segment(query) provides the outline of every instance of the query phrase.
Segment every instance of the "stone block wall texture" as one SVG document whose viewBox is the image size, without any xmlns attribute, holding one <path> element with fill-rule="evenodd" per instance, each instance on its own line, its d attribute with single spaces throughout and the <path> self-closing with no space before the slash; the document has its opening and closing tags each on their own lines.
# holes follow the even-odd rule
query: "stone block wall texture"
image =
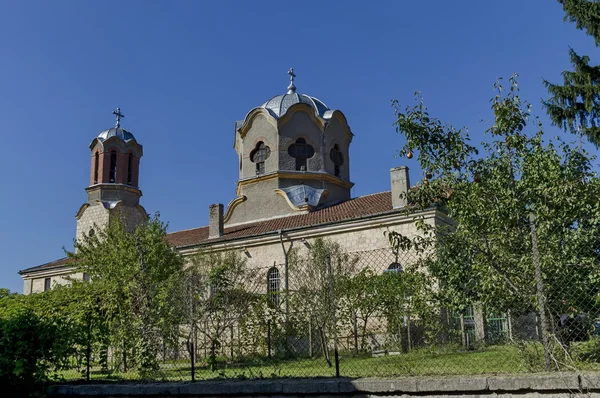
<svg viewBox="0 0 600 398">
<path fill-rule="evenodd" d="M 190 398 L 219 397 L 252 397 L 275 398 L 332 397 L 347 398 L 370 397 L 467 397 L 544 398 L 600 397 L 600 374 L 557 373 L 540 375 L 472 376 L 416 377 L 389 379 L 370 378 L 366 379 L 333 378 L 317 379 L 269 379 L 246 381 L 215 381 L 172 383 L 128 384 L 55 385 L 48 388 L 49 397 L 134 397 L 186 397 Z"/>
<path fill-rule="evenodd" d="M 51 288 L 58 285 L 67 285 L 71 283 L 70 279 L 80 280 L 83 279 L 83 273 L 65 273 L 65 274 L 46 276 L 38 278 L 24 280 L 24 294 L 39 293 L 44 291 L 45 283 L 45 278 L 50 278 L 50 284 Z"/>
<path fill-rule="evenodd" d="M 388 267 L 393 260 L 389 242 L 385 232 L 390 231 L 395 231 L 411 238 L 419 234 L 411 218 L 393 225 L 366 225 L 362 228 L 349 231 L 345 230 L 333 231 L 321 237 L 339 244 L 341 249 L 347 253 L 356 254 L 364 258 L 366 262 L 358 265 L 371 268 L 376 272 L 381 273 Z M 244 246 L 248 254 L 242 253 L 246 260 L 248 266 L 265 275 L 265 282 L 268 269 L 274 266 L 278 268 L 281 280 L 284 281 L 284 265 L 285 259 L 281 243 L 277 242 Z M 300 256 L 306 254 L 309 249 L 300 239 L 293 240 L 293 248 L 297 249 Z M 370 251 L 389 251 L 388 262 L 382 255 L 370 256 Z M 417 260 L 417 255 L 413 253 L 404 254 L 405 258 Z M 306 236 L 305 240 L 309 245 L 316 237 Z M 291 242 L 284 239 L 285 249 L 289 250 Z M 433 223 L 433 218 L 427 221 Z M 266 292 L 266 281 L 264 288 Z M 379 264 L 376 260 L 381 260 Z M 290 278 L 294 277 L 290 273 Z M 290 284 L 294 282 L 290 280 Z"/>
<path fill-rule="evenodd" d="M 86 208 L 81 216 L 77 221 L 76 240 L 80 240 L 85 232 L 87 234 L 94 225 L 96 225 L 101 228 L 105 226 L 109 221 L 110 211 L 103 206 L 100 202 L 96 202 L 96 203 Z"/>
</svg>

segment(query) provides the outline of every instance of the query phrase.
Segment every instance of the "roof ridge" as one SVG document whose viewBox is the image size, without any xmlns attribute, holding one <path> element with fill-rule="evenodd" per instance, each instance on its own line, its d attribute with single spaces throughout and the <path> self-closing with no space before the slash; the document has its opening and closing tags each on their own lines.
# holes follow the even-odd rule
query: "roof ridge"
<svg viewBox="0 0 600 398">
<path fill-rule="evenodd" d="M 362 198 L 371 196 L 383 194 L 392 192 L 390 191 L 392 190 L 385 190 L 387 191 L 382 191 L 368 194 L 355 197 L 350 199 L 350 200 Z M 343 201 L 342 203 L 344 203 Z"/>
<path fill-rule="evenodd" d="M 205 226 L 196 227 L 185 229 L 175 231 L 171 232 L 169 232 L 165 235 L 168 235 L 180 232 L 184 232 L 189 231 L 196 230 L 204 228 L 208 228 L 210 226 L 208 225 L 203 225 Z"/>
</svg>

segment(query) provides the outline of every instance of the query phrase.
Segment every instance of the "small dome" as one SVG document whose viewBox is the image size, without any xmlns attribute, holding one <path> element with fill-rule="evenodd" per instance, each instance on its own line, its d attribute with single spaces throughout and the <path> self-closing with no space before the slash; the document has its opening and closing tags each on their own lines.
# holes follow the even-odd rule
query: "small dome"
<svg viewBox="0 0 600 398">
<path fill-rule="evenodd" d="M 118 138 L 122 141 L 126 143 L 131 140 L 135 140 L 135 138 L 131 132 L 122 128 L 118 127 L 114 127 L 103 131 L 98 134 L 97 138 L 103 141 L 108 140 L 108 139 L 116 136 Z"/>
<path fill-rule="evenodd" d="M 303 94 L 299 94 L 295 92 L 289 92 L 285 94 L 276 96 L 259 106 L 269 110 L 278 118 L 284 115 L 291 106 L 301 102 L 311 106 L 319 116 L 323 117 L 329 109 L 323 102 L 316 98 Z"/>
</svg>

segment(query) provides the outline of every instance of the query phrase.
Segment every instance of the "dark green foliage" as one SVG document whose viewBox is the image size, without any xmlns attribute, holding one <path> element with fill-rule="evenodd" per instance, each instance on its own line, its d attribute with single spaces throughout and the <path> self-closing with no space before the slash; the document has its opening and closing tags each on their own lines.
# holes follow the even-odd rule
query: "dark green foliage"
<svg viewBox="0 0 600 398">
<path fill-rule="evenodd" d="M 569 52 L 574 71 L 563 71 L 563 85 L 553 84 L 544 79 L 544 83 L 552 97 L 543 103 L 553 123 L 567 131 L 577 134 L 579 129 L 596 147 L 600 147 L 600 84 L 600 66 L 593 66 L 589 64 L 589 56 L 580 56 L 571 48 Z"/>
<path fill-rule="evenodd" d="M 600 81 L 600 66 L 589 65 L 590 57 L 583 55 L 579 55 L 571 48 L 569 54 L 574 71 L 563 71 L 563 84 L 554 84 L 544 80 L 551 98 L 542 102 L 554 124 L 572 133 L 580 133 L 587 137 L 596 147 L 600 147 L 600 89 L 597 85 Z M 559 0 L 566 14 L 565 20 L 575 22 L 578 29 L 582 30 L 594 38 L 596 45 L 600 45 L 600 2 L 596 1 L 574 0 Z"/>
<path fill-rule="evenodd" d="M 596 45 L 600 45 L 600 2 L 596 1 L 578 0 L 559 0 L 559 3 L 561 3 L 566 14 L 564 19 L 574 23 L 575 21 L 577 29 L 584 30 L 586 34 L 591 36 L 595 39 Z"/>
<path fill-rule="evenodd" d="M 9 396 L 42 395 L 45 381 L 60 380 L 57 372 L 82 365 L 83 348 L 87 335 L 82 312 L 78 310 L 85 299 L 78 290 L 69 291 L 63 287 L 59 287 L 54 290 L 31 296 L 8 294 L 5 288 L 0 294 L 0 382 L 3 387 L 3 393 Z"/>
</svg>

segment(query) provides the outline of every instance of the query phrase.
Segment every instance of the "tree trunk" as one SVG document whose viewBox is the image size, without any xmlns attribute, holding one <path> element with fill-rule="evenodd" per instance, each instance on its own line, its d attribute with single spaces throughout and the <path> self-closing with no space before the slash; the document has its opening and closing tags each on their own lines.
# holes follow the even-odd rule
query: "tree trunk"
<svg viewBox="0 0 600 398">
<path fill-rule="evenodd" d="M 540 318 L 541 326 L 540 328 L 542 341 L 544 352 L 544 358 L 545 370 L 548 371 L 552 370 L 552 362 L 550 350 L 549 333 L 550 335 L 547 318 L 546 309 L 546 299 L 544 289 L 544 285 L 543 276 L 539 259 L 539 253 L 537 243 L 537 238 L 534 215 L 530 213 L 530 221 L 533 262 L 534 266 L 536 286 L 536 296 L 538 304 L 538 311 Z"/>
<path fill-rule="evenodd" d="M 357 317 L 356 313 L 353 313 L 353 321 L 354 347 L 355 355 L 358 355 L 359 350 L 358 343 L 358 324 Z"/>
<path fill-rule="evenodd" d="M 322 351 L 328 367 L 331 367 L 332 365 L 328 349 L 328 344 L 326 336 L 323 327 L 319 327 L 319 332 L 321 343 Z"/>
</svg>

